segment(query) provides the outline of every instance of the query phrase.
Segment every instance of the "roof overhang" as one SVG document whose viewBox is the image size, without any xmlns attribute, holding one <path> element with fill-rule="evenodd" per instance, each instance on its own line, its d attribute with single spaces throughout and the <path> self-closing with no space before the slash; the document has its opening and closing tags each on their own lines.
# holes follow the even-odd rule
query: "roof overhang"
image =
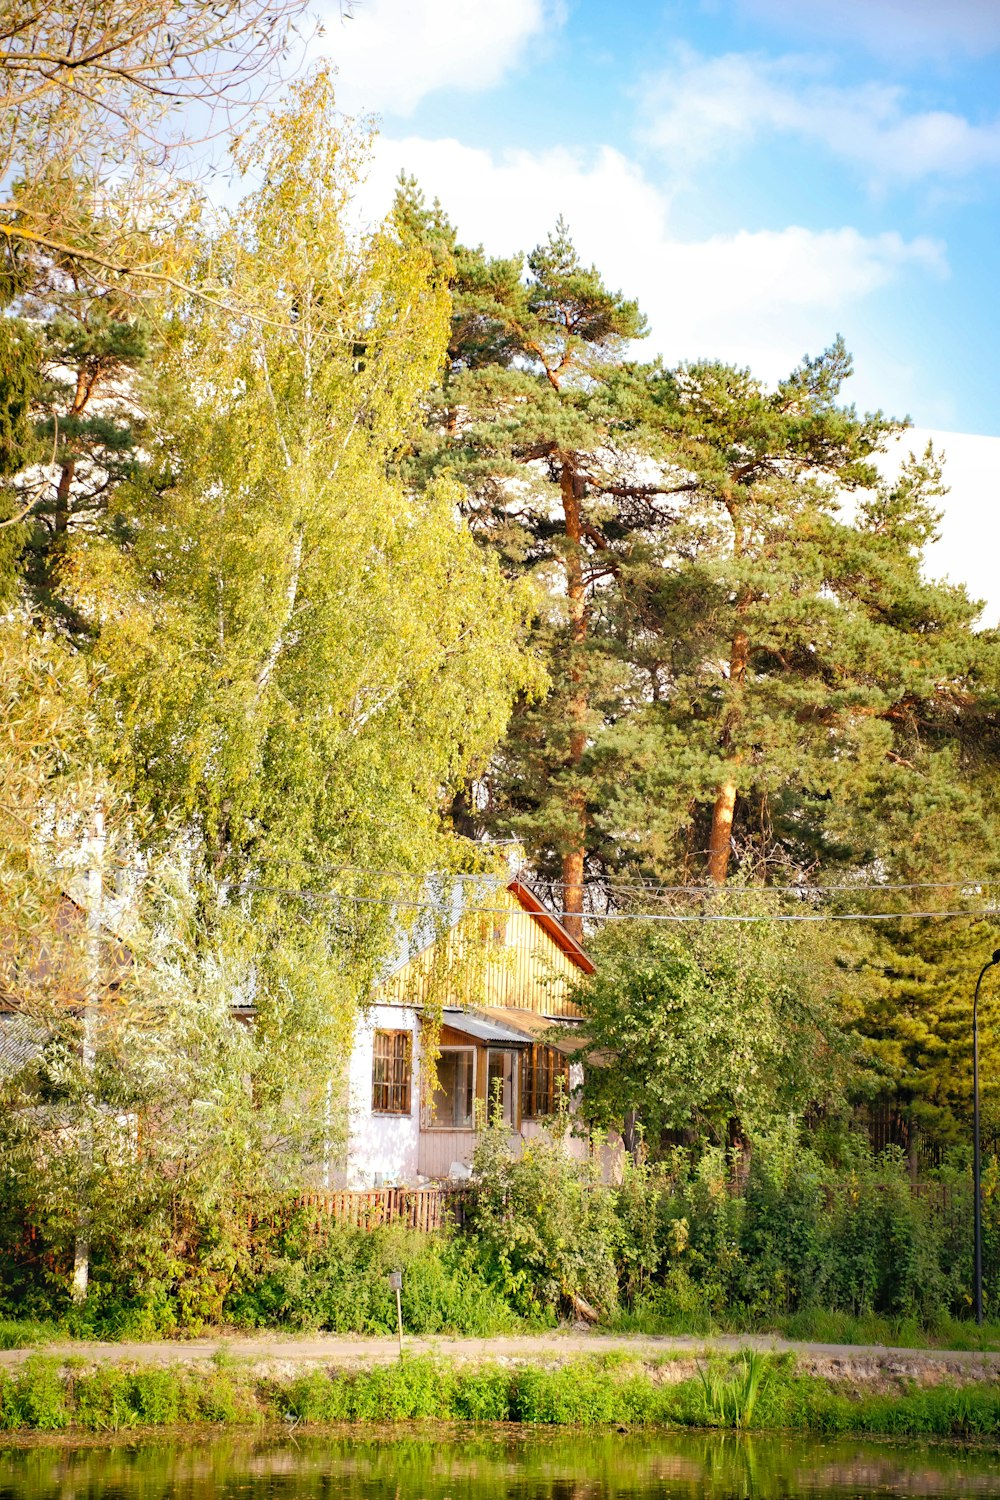
<svg viewBox="0 0 1000 1500">
<path fill-rule="evenodd" d="M 441 1024 L 462 1033 L 482 1043 L 510 1048 L 526 1048 L 531 1045 L 532 1037 L 526 1033 L 492 1019 L 487 1012 L 473 1013 L 459 1008 L 442 1008 Z"/>
<path fill-rule="evenodd" d="M 523 1033 L 530 1042 L 550 1047 L 566 1055 L 572 1055 L 578 1052 L 584 1041 L 583 1022 L 569 1018 L 544 1016 L 533 1012 L 505 1007 L 489 1007 L 488 1011 L 479 1012 L 516 1031 Z"/>
</svg>

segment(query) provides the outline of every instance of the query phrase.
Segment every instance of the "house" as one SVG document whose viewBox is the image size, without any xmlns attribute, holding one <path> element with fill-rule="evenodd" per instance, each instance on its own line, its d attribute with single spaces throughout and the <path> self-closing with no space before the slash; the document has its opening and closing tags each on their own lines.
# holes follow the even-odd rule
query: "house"
<svg viewBox="0 0 1000 1500">
<path fill-rule="evenodd" d="M 577 1044 L 566 1033 L 580 1024 L 580 1011 L 571 998 L 572 987 L 595 967 L 583 948 L 519 878 L 498 886 L 478 908 L 457 900 L 445 930 L 422 933 L 385 977 L 356 1027 L 348 1078 L 348 1142 L 342 1179 L 348 1188 L 405 1185 L 466 1174 L 489 1101 L 499 1105 L 515 1144 L 530 1138 L 583 1081 L 579 1065 L 568 1061 Z M 567 1148 L 583 1154 L 586 1144 L 570 1138 Z"/>
</svg>

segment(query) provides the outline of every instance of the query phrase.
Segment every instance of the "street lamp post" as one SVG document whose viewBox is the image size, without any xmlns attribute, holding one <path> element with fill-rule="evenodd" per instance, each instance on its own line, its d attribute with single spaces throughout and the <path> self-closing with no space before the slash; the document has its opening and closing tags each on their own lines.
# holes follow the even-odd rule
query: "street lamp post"
<svg viewBox="0 0 1000 1500">
<path fill-rule="evenodd" d="M 1000 963 L 1000 948 L 983 967 L 978 977 L 975 990 L 973 1010 L 973 1095 L 974 1117 L 973 1121 L 974 1147 L 973 1171 L 974 1181 L 974 1286 L 976 1323 L 981 1326 L 983 1321 L 982 1230 L 982 1200 L 981 1177 L 979 1075 L 978 1054 L 978 1004 L 981 982 L 987 970 Z"/>
</svg>

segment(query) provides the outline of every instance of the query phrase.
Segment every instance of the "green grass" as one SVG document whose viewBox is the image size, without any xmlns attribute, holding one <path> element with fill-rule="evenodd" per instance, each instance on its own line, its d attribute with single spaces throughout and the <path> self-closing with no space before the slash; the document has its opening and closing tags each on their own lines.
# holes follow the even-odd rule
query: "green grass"
<svg viewBox="0 0 1000 1500">
<path fill-rule="evenodd" d="M 691 1377 L 664 1381 L 662 1370 L 631 1361 L 582 1358 L 560 1365 L 466 1367 L 419 1358 L 355 1371 L 312 1370 L 289 1379 L 262 1378 L 238 1362 L 209 1367 L 62 1369 L 55 1360 L 36 1355 L 13 1373 L 0 1372 L 0 1430 L 117 1432 L 134 1428 L 186 1424 L 247 1425 L 267 1422 L 379 1424 L 418 1420 L 494 1422 L 596 1428 L 766 1429 L 827 1434 L 1000 1438 L 1000 1388 L 990 1384 L 902 1387 L 887 1393 L 858 1393 L 819 1379 L 796 1375 L 791 1356 L 713 1356 Z"/>
<path fill-rule="evenodd" d="M 48 1321 L 44 1322 L 32 1319 L 20 1319 L 0 1318 L 0 1350 L 13 1350 L 41 1346 L 66 1336 L 56 1323 Z"/>
</svg>

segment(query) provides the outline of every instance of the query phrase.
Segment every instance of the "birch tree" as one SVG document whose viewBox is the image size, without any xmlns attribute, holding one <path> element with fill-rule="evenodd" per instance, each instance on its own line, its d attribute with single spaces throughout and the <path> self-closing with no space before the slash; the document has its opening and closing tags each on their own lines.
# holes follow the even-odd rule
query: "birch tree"
<svg viewBox="0 0 1000 1500">
<path fill-rule="evenodd" d="M 280 73 L 306 0 L 21 0 L 7 0 L 0 21 L 0 173 L 7 194 L 0 206 L 0 236 L 11 253 L 27 250 L 72 260 L 110 281 L 163 286 L 177 283 L 178 268 L 168 245 L 148 237 L 149 224 L 170 197 L 170 175 L 192 167 L 192 142 L 243 128 Z M 94 217 L 111 199 L 117 203 L 117 214 Z"/>
<path fill-rule="evenodd" d="M 332 859 L 419 871 L 450 856 L 441 816 L 442 803 L 486 760 L 504 728 L 513 695 L 533 678 L 519 641 L 525 606 L 462 526 L 455 486 L 442 481 L 415 495 L 392 474 L 420 419 L 420 403 L 440 363 L 448 322 L 448 289 L 425 250 L 404 241 L 391 221 L 364 235 L 352 232 L 348 212 L 369 143 L 337 121 L 329 75 L 301 83 L 239 159 L 240 170 L 258 182 L 206 253 L 248 314 L 238 318 L 192 301 L 174 326 L 170 351 L 159 372 L 162 427 L 144 481 L 121 491 L 115 517 L 125 548 L 81 542 L 77 609 L 101 623 L 98 653 L 110 673 L 108 731 L 113 766 L 153 814 L 191 820 L 219 877 L 256 869 L 261 903 L 267 886 L 294 890 Z M 271 906 L 290 904 L 277 890 Z"/>
</svg>

